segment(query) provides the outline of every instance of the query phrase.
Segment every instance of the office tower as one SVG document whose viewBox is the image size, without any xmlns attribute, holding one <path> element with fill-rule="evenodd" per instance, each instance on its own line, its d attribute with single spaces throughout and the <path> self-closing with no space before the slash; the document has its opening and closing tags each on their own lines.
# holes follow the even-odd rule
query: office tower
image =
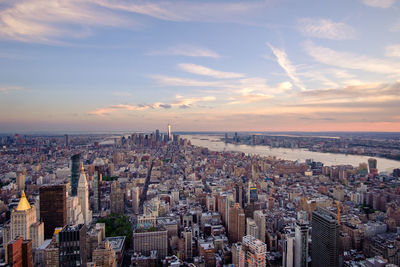
<svg viewBox="0 0 400 267">
<path fill-rule="evenodd" d="M 297 222 L 295 226 L 295 266 L 302 267 L 307 267 L 308 265 L 308 244 L 309 230 L 308 223 L 301 222 Z"/>
<path fill-rule="evenodd" d="M 257 238 L 258 239 L 265 243 L 265 239 L 266 223 L 266 217 L 262 210 L 255 210 L 253 216 L 254 216 L 254 220 L 256 224 L 258 229 L 258 233 Z"/>
<path fill-rule="evenodd" d="M 183 232 L 184 246 L 184 250 L 185 260 L 190 260 L 193 258 L 192 241 L 192 232 L 191 228 L 187 227 L 186 227 Z"/>
<path fill-rule="evenodd" d="M 116 213 L 123 214 L 124 212 L 124 192 L 121 190 L 119 182 L 115 181 L 111 183 L 110 202 L 110 209 L 111 213 Z"/>
<path fill-rule="evenodd" d="M 104 163 L 102 160 L 98 160 L 94 162 L 95 168 L 95 170 L 93 180 L 93 193 L 94 191 L 93 198 L 94 204 L 93 209 L 94 213 L 99 213 L 101 210 L 101 189 L 102 177 L 104 170 Z"/>
<path fill-rule="evenodd" d="M 66 201 L 67 209 L 66 207 L 67 215 L 67 224 L 73 225 L 78 224 L 83 224 L 84 222 L 84 217 L 82 211 L 81 206 L 79 203 L 79 198 L 76 196 L 68 196 Z"/>
<path fill-rule="evenodd" d="M 63 185 L 52 185 L 44 186 L 40 188 L 40 217 L 44 224 L 44 234 L 46 240 L 52 238 L 55 228 L 60 227 L 64 227 L 67 223 L 67 194 L 66 185 L 62 184 Z"/>
<path fill-rule="evenodd" d="M 23 171 L 18 170 L 16 174 L 16 180 L 17 188 L 19 191 L 24 190 L 25 190 L 25 175 Z"/>
<path fill-rule="evenodd" d="M 265 243 L 260 240 L 257 239 L 252 236 L 247 235 L 243 237 L 242 242 L 242 250 L 241 257 L 246 259 L 244 261 L 247 267 L 262 267 L 266 266 L 266 259 L 267 247 Z"/>
<path fill-rule="evenodd" d="M 116 256 L 114 250 L 111 245 L 110 242 L 106 241 L 105 242 L 101 242 L 98 247 L 94 250 L 92 256 L 92 261 L 97 265 L 95 266 L 110 267 L 116 267 Z"/>
<path fill-rule="evenodd" d="M 36 209 L 34 205 L 30 205 L 25 195 L 24 191 L 22 191 L 22 195 L 17 208 L 12 210 L 11 213 L 10 223 L 3 228 L 3 242 L 7 259 L 7 243 L 13 240 L 17 237 L 21 237 L 26 240 L 31 239 L 35 248 L 41 246 L 44 240 L 44 225 L 37 220 L 36 213 Z"/>
<path fill-rule="evenodd" d="M 80 204 L 83 216 L 84 222 L 88 226 L 92 220 L 92 213 L 89 206 L 89 197 L 88 184 L 86 179 L 86 175 L 85 175 L 83 163 L 81 163 L 81 171 L 79 180 L 78 185 L 78 192 L 79 204 Z"/>
<path fill-rule="evenodd" d="M 80 154 L 76 154 L 71 157 L 71 196 L 76 196 L 77 194 L 77 190 L 80 173 L 80 166 L 81 156 Z"/>
<path fill-rule="evenodd" d="M 339 266 L 339 226 L 336 219 L 334 215 L 328 211 L 320 208 L 319 208 L 312 213 L 312 266 L 318 266 L 335 267 Z"/>
<path fill-rule="evenodd" d="M 71 226 L 66 226 L 60 231 L 58 235 L 59 243 L 59 267 L 82 266 L 86 266 L 87 257 L 86 254 L 86 227 L 83 223 L 79 225 Z"/>
<path fill-rule="evenodd" d="M 250 187 L 249 193 L 249 197 L 250 203 L 253 203 L 258 201 L 258 195 L 257 188 L 255 187 Z"/>
<path fill-rule="evenodd" d="M 377 160 L 373 158 L 369 158 L 368 161 L 368 166 L 370 175 L 371 174 L 377 173 Z"/>
<path fill-rule="evenodd" d="M 229 209 L 229 215 L 228 222 L 229 220 L 228 234 L 230 242 L 233 243 L 239 242 L 245 234 L 245 215 L 243 210 L 240 206 L 239 203 L 235 203 L 233 207 Z"/>
<path fill-rule="evenodd" d="M 25 240 L 24 241 L 22 237 L 18 237 L 8 243 L 7 248 L 8 253 L 7 258 L 8 265 L 14 267 L 33 267 L 32 243 L 32 241 L 30 240 Z"/>
<path fill-rule="evenodd" d="M 254 220 L 250 218 L 246 218 L 246 235 L 250 235 L 256 238 L 257 238 L 258 234 L 258 228 Z"/>
<path fill-rule="evenodd" d="M 168 141 L 170 141 L 172 137 L 171 134 L 171 127 L 168 123 L 168 130 L 167 135 Z"/>
<path fill-rule="evenodd" d="M 283 267 L 293 267 L 298 265 L 294 265 L 294 242 L 295 236 L 291 233 L 290 233 L 286 235 L 283 246 L 283 256 L 282 254 L 283 260 Z"/>
<path fill-rule="evenodd" d="M 138 214 L 139 212 L 139 199 L 140 191 L 139 187 L 133 187 L 132 189 L 131 187 L 132 203 L 132 209 L 134 214 Z"/>
<path fill-rule="evenodd" d="M 64 144 L 67 148 L 69 145 L 69 138 L 68 134 L 65 134 L 64 137 Z"/>
<path fill-rule="evenodd" d="M 243 184 L 240 180 L 235 186 L 235 199 L 236 203 L 239 203 L 241 207 L 244 207 L 244 195 Z"/>
<path fill-rule="evenodd" d="M 152 228 L 137 228 L 133 234 L 134 250 L 137 253 L 141 253 L 146 256 L 150 255 L 151 251 L 155 250 L 157 251 L 157 255 L 159 259 L 164 259 L 168 254 L 168 236 L 167 232 L 168 232 L 165 228 L 161 227 L 157 227 L 157 231 Z"/>
</svg>

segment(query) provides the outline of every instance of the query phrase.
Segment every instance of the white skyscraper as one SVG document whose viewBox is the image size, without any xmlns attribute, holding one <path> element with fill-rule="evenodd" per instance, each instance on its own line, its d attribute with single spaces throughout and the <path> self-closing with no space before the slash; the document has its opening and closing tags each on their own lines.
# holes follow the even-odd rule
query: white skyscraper
<svg viewBox="0 0 400 267">
<path fill-rule="evenodd" d="M 168 134 L 167 132 L 168 136 L 168 140 L 171 140 L 172 139 L 171 132 L 171 127 L 168 123 Z"/>
<path fill-rule="evenodd" d="M 309 233 L 308 235 L 309 230 L 308 223 L 300 221 L 296 223 L 295 230 L 295 266 L 298 267 L 307 267 L 308 265 L 308 239 Z"/>
<path fill-rule="evenodd" d="M 92 213 L 90 209 L 89 208 L 89 198 L 88 185 L 84 171 L 84 168 L 82 162 L 81 165 L 81 170 L 78 185 L 78 192 L 79 204 L 80 204 L 83 215 L 84 221 L 86 225 L 89 225 L 92 220 Z"/>
</svg>

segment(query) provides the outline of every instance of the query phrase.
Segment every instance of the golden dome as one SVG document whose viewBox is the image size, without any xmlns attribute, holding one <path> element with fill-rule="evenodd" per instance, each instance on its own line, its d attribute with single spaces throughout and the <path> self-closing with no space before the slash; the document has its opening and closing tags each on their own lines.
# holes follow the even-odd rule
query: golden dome
<svg viewBox="0 0 400 267">
<path fill-rule="evenodd" d="M 31 207 L 28 201 L 24 192 L 25 191 L 22 191 L 21 198 L 18 205 L 16 209 L 18 211 L 22 211 L 29 210 Z"/>
</svg>

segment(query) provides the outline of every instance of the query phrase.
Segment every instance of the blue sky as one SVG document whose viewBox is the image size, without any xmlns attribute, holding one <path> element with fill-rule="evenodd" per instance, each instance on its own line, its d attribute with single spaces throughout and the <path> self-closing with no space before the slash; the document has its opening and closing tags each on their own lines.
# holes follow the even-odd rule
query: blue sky
<svg viewBox="0 0 400 267">
<path fill-rule="evenodd" d="M 400 131 L 400 2 L 396 0 L 300 1 L 273 0 L 257 1 L 132 1 L 80 0 L 56 1 L 32 0 L 7 0 L 0 3 L 0 131 L 78 131 L 151 130 L 165 127 L 169 122 L 177 130 L 262 131 L 300 130 L 305 131 Z"/>
</svg>

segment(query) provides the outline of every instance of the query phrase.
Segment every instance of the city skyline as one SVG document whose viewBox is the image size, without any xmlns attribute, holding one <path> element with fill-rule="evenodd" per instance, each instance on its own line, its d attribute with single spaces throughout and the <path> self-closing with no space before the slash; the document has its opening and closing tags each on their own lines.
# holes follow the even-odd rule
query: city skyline
<svg viewBox="0 0 400 267">
<path fill-rule="evenodd" d="M 395 0 L 309 1 L 305 4 L 298 1 L 177 1 L 117 1 L 111 2 L 100 0 L 70 1 L 7 1 L 0 3 L 0 132 L 17 132 L 42 131 L 59 132 L 84 131 L 88 132 L 109 131 L 152 131 L 157 128 L 164 130 L 170 123 L 175 131 L 395 131 L 400 131 L 400 2 Z"/>
</svg>

